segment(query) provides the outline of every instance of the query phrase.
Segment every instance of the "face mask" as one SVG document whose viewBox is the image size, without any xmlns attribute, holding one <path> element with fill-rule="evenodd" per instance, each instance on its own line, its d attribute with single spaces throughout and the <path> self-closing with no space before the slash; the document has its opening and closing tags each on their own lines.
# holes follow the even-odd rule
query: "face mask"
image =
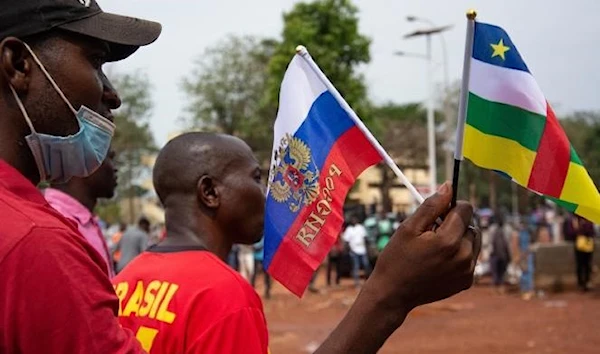
<svg viewBox="0 0 600 354">
<path fill-rule="evenodd" d="M 54 88 L 76 117 L 80 129 L 76 134 L 64 137 L 38 133 L 35 128 L 14 88 L 10 86 L 12 93 L 32 133 L 25 137 L 27 143 L 35 159 L 41 180 L 56 183 L 65 183 L 73 177 L 88 177 L 100 166 L 107 156 L 114 131 L 115 125 L 107 119 L 89 108 L 82 106 L 76 111 L 31 49 L 25 44 L 33 58 Z"/>
</svg>

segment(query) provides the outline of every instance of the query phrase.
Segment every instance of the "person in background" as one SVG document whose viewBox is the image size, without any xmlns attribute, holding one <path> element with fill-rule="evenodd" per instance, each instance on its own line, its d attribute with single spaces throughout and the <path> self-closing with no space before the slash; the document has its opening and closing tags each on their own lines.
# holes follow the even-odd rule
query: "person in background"
<svg viewBox="0 0 600 354">
<path fill-rule="evenodd" d="M 113 198 L 117 184 L 117 171 L 113 163 L 114 151 L 110 151 L 108 156 L 97 170 L 90 176 L 86 178 L 73 177 L 67 183 L 51 183 L 51 187 L 44 189 L 44 196 L 50 205 L 68 219 L 76 223 L 79 231 L 90 245 L 94 248 L 106 263 L 105 271 L 111 279 L 115 274 L 112 258 L 97 217 L 93 212 L 99 198 Z"/>
<path fill-rule="evenodd" d="M 117 269 L 117 265 L 120 259 L 121 254 L 121 250 L 117 250 L 117 246 L 123 234 L 126 230 L 127 229 L 127 225 L 123 222 L 121 222 L 117 231 L 112 235 L 111 240 L 111 246 L 110 250 L 112 255 L 113 266 L 115 270 Z"/>
<path fill-rule="evenodd" d="M 270 299 L 271 283 L 271 279 L 270 275 L 266 271 L 263 263 L 264 257 L 264 237 L 259 241 L 253 245 L 254 251 L 254 271 L 252 275 L 251 285 L 255 288 L 257 275 L 260 270 L 264 275 L 264 283 L 265 289 L 264 296 L 266 299 Z"/>
<path fill-rule="evenodd" d="M 341 231 L 336 240 L 328 255 L 327 269 L 326 280 L 328 286 L 331 286 L 331 274 L 333 269 L 335 269 L 335 284 L 336 286 L 340 284 L 341 274 L 341 258 L 343 254 L 344 250 L 344 245 L 342 239 L 343 230 Z"/>
<path fill-rule="evenodd" d="M 406 216 L 404 212 L 398 212 L 396 216 L 396 218 L 393 223 L 393 226 L 394 232 L 406 218 Z"/>
<path fill-rule="evenodd" d="M 239 272 L 240 267 L 238 259 L 238 255 L 239 247 L 238 245 L 234 244 L 231 248 L 230 252 L 228 254 L 226 259 L 226 263 L 233 269 Z"/>
<path fill-rule="evenodd" d="M 377 249 L 380 253 L 389 241 L 392 234 L 394 230 L 392 221 L 389 219 L 384 211 L 380 211 L 378 215 L 377 223 L 376 228 L 377 226 L 377 235 L 376 239 L 377 245 Z"/>
<path fill-rule="evenodd" d="M 592 259 L 595 245 L 594 242 L 595 231 L 592 223 L 577 214 L 572 219 L 572 226 L 575 237 L 575 256 L 578 285 L 582 291 L 586 292 L 591 289 L 590 285 L 592 264 Z"/>
<path fill-rule="evenodd" d="M 125 231 L 116 247 L 115 251 L 120 253 L 120 258 L 117 264 L 117 273 L 123 270 L 127 264 L 144 251 L 148 247 L 149 243 L 150 221 L 144 217 L 139 219 L 137 227 L 132 227 Z"/>
<path fill-rule="evenodd" d="M 250 282 L 253 276 L 255 270 L 254 267 L 254 249 L 252 245 L 248 245 L 240 244 L 238 247 L 238 257 L 239 271 L 243 278 Z"/>
<path fill-rule="evenodd" d="M 532 246 L 532 237 L 525 220 L 520 219 L 516 223 L 515 232 L 514 230 L 512 239 L 513 247 L 513 257 L 521 270 L 521 275 L 519 283 L 520 287 L 521 297 L 525 300 L 530 300 L 534 294 L 534 263 Z"/>
<path fill-rule="evenodd" d="M 354 215 L 350 218 L 350 222 L 343 234 L 342 239 L 349 245 L 352 264 L 352 273 L 356 287 L 360 287 L 360 269 L 361 263 L 364 269 L 366 277 L 368 277 L 371 271 L 371 267 L 367 253 L 367 247 L 366 240 L 368 235 L 365 227 L 358 222 L 358 218 Z"/>
<path fill-rule="evenodd" d="M 490 264 L 493 277 L 493 283 L 499 293 L 503 295 L 505 291 L 504 284 L 504 279 L 508 266 L 510 263 L 510 252 L 508 242 L 504 230 L 504 217 L 498 214 L 495 219 L 496 226 L 492 232 L 491 247 Z"/>
<path fill-rule="evenodd" d="M 160 241 L 162 232 L 162 225 L 160 224 L 155 224 L 151 229 L 150 233 L 149 234 L 149 239 L 148 246 L 151 246 L 156 244 Z"/>
</svg>

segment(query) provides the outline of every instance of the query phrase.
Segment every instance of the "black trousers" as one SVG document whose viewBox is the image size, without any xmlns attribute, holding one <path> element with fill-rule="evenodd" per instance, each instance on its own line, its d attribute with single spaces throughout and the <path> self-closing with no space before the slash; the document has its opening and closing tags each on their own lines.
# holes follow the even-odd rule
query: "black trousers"
<svg viewBox="0 0 600 354">
<path fill-rule="evenodd" d="M 329 256 L 328 260 L 327 269 L 327 276 L 326 278 L 328 287 L 330 284 L 331 286 L 331 273 L 333 268 L 335 268 L 336 275 L 335 280 L 336 285 L 340 285 L 340 273 L 341 275 L 340 267 L 341 257 L 339 256 Z"/>
<path fill-rule="evenodd" d="M 592 264 L 592 257 L 593 253 L 588 253 L 575 250 L 576 268 L 577 273 L 578 285 L 583 288 L 587 287 L 590 280 Z"/>
</svg>

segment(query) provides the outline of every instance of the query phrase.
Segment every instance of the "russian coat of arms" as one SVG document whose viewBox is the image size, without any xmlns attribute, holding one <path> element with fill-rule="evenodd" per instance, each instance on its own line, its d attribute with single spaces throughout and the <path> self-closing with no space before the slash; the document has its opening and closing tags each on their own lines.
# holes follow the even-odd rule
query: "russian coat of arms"
<svg viewBox="0 0 600 354">
<path fill-rule="evenodd" d="M 312 160 L 310 148 L 301 140 L 287 133 L 281 140 L 279 148 L 275 151 L 274 162 L 270 172 L 271 178 L 269 186 L 270 193 L 274 200 L 281 203 L 286 203 L 292 212 L 297 212 L 303 206 L 308 205 L 315 201 L 319 193 L 319 170 Z"/>
</svg>

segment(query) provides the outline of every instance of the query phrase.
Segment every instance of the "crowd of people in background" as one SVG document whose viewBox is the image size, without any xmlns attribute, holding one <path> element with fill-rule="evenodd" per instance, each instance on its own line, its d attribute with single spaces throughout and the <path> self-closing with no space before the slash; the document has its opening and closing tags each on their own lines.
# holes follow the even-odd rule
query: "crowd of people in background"
<svg viewBox="0 0 600 354">
<path fill-rule="evenodd" d="M 482 248 L 477 275 L 491 274 L 495 288 L 500 295 L 505 293 L 507 284 L 518 284 L 523 299 L 528 300 L 535 296 L 534 282 L 535 266 L 535 254 L 539 246 L 564 243 L 572 244 L 573 249 L 577 283 L 580 290 L 586 292 L 591 289 L 591 277 L 593 266 L 594 241 L 598 232 L 597 227 L 585 219 L 575 214 L 557 212 L 556 208 L 547 205 L 543 205 L 526 214 L 516 216 L 499 212 L 493 213 L 488 210 L 480 211 L 478 219 L 482 229 Z"/>
<path fill-rule="evenodd" d="M 529 300 L 536 296 L 534 285 L 534 260 L 535 250 L 539 245 L 566 242 L 573 244 L 577 284 L 582 291 L 589 291 L 591 287 L 592 263 L 597 226 L 575 214 L 558 212 L 555 208 L 544 205 L 517 217 L 511 214 L 482 209 L 477 214 L 477 219 L 482 229 L 483 247 L 476 273 L 480 276 L 490 275 L 495 289 L 499 294 L 506 294 L 507 285 L 518 285 L 522 299 Z M 343 276 L 351 276 L 356 288 L 360 288 L 362 279 L 368 278 L 379 253 L 384 249 L 396 229 L 405 218 L 403 213 L 386 213 L 381 211 L 361 219 L 355 214 L 348 214 L 343 228 L 323 265 L 327 286 L 338 286 Z M 150 225 L 148 219 L 142 217 L 137 225 L 128 227 L 123 223 L 104 229 L 106 246 L 109 252 L 115 272 L 119 272 L 133 259 L 149 247 L 156 244 L 165 237 L 166 231 L 163 224 Z M 228 257 L 228 264 L 237 271 L 255 288 L 261 275 L 264 290 L 263 297 L 268 300 L 271 296 L 272 280 L 264 266 L 264 238 L 253 245 L 234 245 Z M 320 270 L 316 271 L 307 290 L 316 293 L 320 291 L 314 283 Z"/>
<path fill-rule="evenodd" d="M 405 214 L 388 213 L 380 212 L 375 215 L 367 216 L 361 223 L 358 214 L 349 213 L 341 231 L 338 236 L 323 265 L 327 286 L 339 286 L 341 278 L 347 275 L 351 276 L 357 289 L 361 288 L 361 281 L 369 277 L 378 255 L 390 240 L 395 230 L 405 218 Z M 237 271 L 254 286 L 257 284 L 256 280 L 261 273 L 264 277 L 264 295 L 265 299 L 270 299 L 272 281 L 263 264 L 264 250 L 264 238 L 252 246 L 242 245 L 234 245 L 228 257 L 228 264 Z M 319 291 L 315 283 L 320 270 L 319 268 L 313 276 L 308 288 L 309 292 L 318 293 Z"/>
<path fill-rule="evenodd" d="M 477 274 L 481 277 L 489 275 L 495 291 L 502 295 L 506 293 L 509 285 L 518 286 L 521 297 L 526 301 L 544 293 L 536 290 L 534 285 L 535 263 L 535 252 L 539 245 L 567 242 L 573 244 L 576 274 L 578 287 L 583 291 L 589 291 L 591 287 L 592 263 L 595 237 L 599 234 L 596 225 L 575 214 L 562 212 L 555 207 L 543 205 L 517 217 L 509 213 L 494 212 L 489 209 L 480 209 L 476 217 L 482 229 L 483 247 L 478 264 Z M 355 287 L 360 288 L 361 280 L 367 278 L 376 261 L 378 253 L 384 249 L 396 229 L 405 218 L 403 213 L 387 213 L 381 211 L 364 217 L 361 223 L 356 214 L 348 214 L 345 224 L 323 265 L 314 275 L 308 289 L 312 292 L 320 292 L 314 283 L 319 271 L 325 271 L 326 286 L 339 286 L 341 278 L 349 276 L 353 279 Z M 255 286 L 258 275 L 264 274 L 265 298 L 270 298 L 272 280 L 263 267 L 263 240 L 253 246 L 235 246 L 229 257 L 229 265 L 238 271 Z"/>
</svg>

